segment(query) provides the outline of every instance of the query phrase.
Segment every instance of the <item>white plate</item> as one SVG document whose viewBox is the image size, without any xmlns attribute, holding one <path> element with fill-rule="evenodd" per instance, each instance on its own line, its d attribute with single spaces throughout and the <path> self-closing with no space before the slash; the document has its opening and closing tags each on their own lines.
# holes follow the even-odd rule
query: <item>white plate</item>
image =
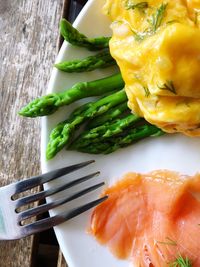
<svg viewBox="0 0 200 267">
<path fill-rule="evenodd" d="M 45 152 L 49 134 L 51 129 L 59 122 L 65 119 L 71 110 L 84 101 L 80 101 L 68 107 L 62 108 L 54 114 L 48 117 L 42 119 L 42 142 L 41 147 L 42 169 L 43 172 L 49 171 L 56 168 L 80 162 L 91 159 L 95 159 L 96 163 L 77 172 L 60 179 L 59 181 L 49 183 L 45 188 L 50 188 L 57 184 L 61 184 L 65 181 L 98 170 L 102 171 L 100 178 L 96 178 L 92 181 L 85 183 L 85 187 L 98 181 L 105 181 L 111 184 L 125 173 L 130 171 L 145 172 L 157 169 L 166 169 L 176 170 L 188 174 L 193 174 L 200 169 L 200 138 L 191 138 L 178 135 L 165 136 L 153 139 L 150 138 L 109 155 L 103 156 L 97 156 L 75 152 L 71 152 L 64 150 L 57 155 L 53 160 L 46 162 L 45 157 Z M 123 267 L 128 266 L 128 262 L 114 258 L 107 248 L 99 245 L 86 231 L 90 218 L 90 212 L 86 212 L 78 217 L 55 228 L 55 232 L 59 243 L 66 260 L 70 267 Z M 109 21 L 101 12 L 103 0 L 92 0 L 87 3 L 74 24 L 82 32 L 91 37 L 103 35 L 110 35 Z M 110 68 L 102 71 L 94 71 L 89 73 L 77 74 L 68 74 L 53 70 L 48 89 L 48 93 L 61 91 L 68 88 L 76 82 L 81 81 L 91 80 L 103 77 L 114 72 L 114 68 Z M 65 42 L 62 47 L 58 56 L 57 61 L 58 62 L 64 59 L 71 59 L 84 57 L 90 54 L 87 50 L 73 47 Z M 51 215 L 55 215 L 60 212 L 73 205 L 79 205 L 88 201 L 96 198 L 100 192 L 99 190 L 60 208 L 51 211 Z M 66 196 L 67 192 L 61 192 L 57 196 Z M 77 191 L 81 187 L 76 187 Z M 55 199 L 51 196 L 50 200 Z M 70 193 L 74 192 L 73 188 Z"/>
</svg>

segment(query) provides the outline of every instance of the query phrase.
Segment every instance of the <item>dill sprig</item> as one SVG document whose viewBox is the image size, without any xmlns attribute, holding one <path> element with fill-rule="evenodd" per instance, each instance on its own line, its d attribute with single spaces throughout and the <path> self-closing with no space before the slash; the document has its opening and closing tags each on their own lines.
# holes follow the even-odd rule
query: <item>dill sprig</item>
<svg viewBox="0 0 200 267">
<path fill-rule="evenodd" d="M 126 2 L 126 6 L 125 7 L 127 10 L 132 9 L 138 9 L 142 10 L 148 8 L 148 2 L 146 2 L 132 3 L 130 0 Z"/>
<path fill-rule="evenodd" d="M 167 90 L 176 95 L 177 94 L 176 91 L 175 87 L 173 83 L 173 81 L 169 80 L 167 80 L 166 83 L 165 83 L 161 86 L 157 86 L 160 88 L 158 89 Z"/>
<path fill-rule="evenodd" d="M 142 33 L 137 32 L 132 29 L 131 30 L 132 32 L 136 41 L 140 42 L 141 41 L 144 39 L 145 35 Z"/>
<path fill-rule="evenodd" d="M 141 41 L 145 39 L 145 37 L 150 36 L 156 32 L 156 31 L 161 25 L 164 15 L 167 6 L 167 2 L 166 4 L 162 3 L 160 6 L 152 16 L 152 18 L 148 20 L 147 20 L 151 25 L 151 27 L 146 29 L 144 32 L 137 32 L 133 30 L 132 31 L 134 35 L 136 41 Z M 134 3 L 129 2 L 130 0 L 127 2 L 126 3 L 126 9 L 133 9 L 137 8 L 139 9 L 143 9 L 148 7 L 148 2 L 142 2 L 134 4 Z"/>
<path fill-rule="evenodd" d="M 167 21 L 166 24 L 168 24 L 179 23 L 179 21 L 177 20 L 169 20 L 171 21 Z"/>
<path fill-rule="evenodd" d="M 161 25 L 162 21 L 164 17 L 165 12 L 168 4 L 166 3 L 167 4 L 162 3 L 160 6 L 152 16 L 151 20 L 150 21 L 150 22 L 152 26 L 152 31 L 155 32 L 156 32 L 156 31 Z"/>
<path fill-rule="evenodd" d="M 199 13 L 198 11 L 195 11 L 194 20 L 195 25 L 198 25 L 198 21 Z"/>
<path fill-rule="evenodd" d="M 166 237 L 166 241 L 157 241 L 157 243 L 166 245 L 177 246 L 177 243 L 175 241 L 168 237 Z"/>
<path fill-rule="evenodd" d="M 187 258 L 183 258 L 180 254 L 172 264 L 171 262 L 169 266 L 172 267 L 192 267 L 192 262 L 186 257 Z"/>
<path fill-rule="evenodd" d="M 145 97 L 149 97 L 150 95 L 150 91 L 148 87 L 147 86 L 143 86 L 143 88 L 145 92 Z"/>
</svg>

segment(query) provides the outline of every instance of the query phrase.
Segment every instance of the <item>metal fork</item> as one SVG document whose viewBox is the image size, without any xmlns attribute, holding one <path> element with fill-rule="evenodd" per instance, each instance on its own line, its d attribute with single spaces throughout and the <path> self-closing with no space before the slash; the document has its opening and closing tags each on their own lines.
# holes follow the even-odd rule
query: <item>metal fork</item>
<svg viewBox="0 0 200 267">
<path fill-rule="evenodd" d="M 5 186 L 0 188 L 0 240 L 10 240 L 19 239 L 48 229 L 66 221 L 82 213 L 99 204 L 105 200 L 107 196 L 98 199 L 78 207 L 59 214 L 55 216 L 42 219 L 37 219 L 33 223 L 22 224 L 22 221 L 32 217 L 43 213 L 79 197 L 104 185 L 103 182 L 96 184 L 64 198 L 32 208 L 30 208 L 24 211 L 19 211 L 19 208 L 30 203 L 40 200 L 81 183 L 94 177 L 100 173 L 96 172 L 72 181 L 52 189 L 41 191 L 35 194 L 15 199 L 15 195 L 58 178 L 88 165 L 94 162 L 93 160 L 62 168 L 37 176 Z"/>
</svg>

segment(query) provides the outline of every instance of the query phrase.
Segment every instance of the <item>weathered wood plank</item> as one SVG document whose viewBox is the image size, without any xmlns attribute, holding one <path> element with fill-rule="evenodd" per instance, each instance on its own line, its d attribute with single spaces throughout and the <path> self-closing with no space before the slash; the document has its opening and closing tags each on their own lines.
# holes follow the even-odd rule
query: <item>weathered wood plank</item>
<svg viewBox="0 0 200 267">
<path fill-rule="evenodd" d="M 4 185 L 22 178 L 34 175 L 40 172 L 40 119 L 28 119 L 22 118 L 17 115 L 17 111 L 28 102 L 34 98 L 45 93 L 53 63 L 57 52 L 56 48 L 58 36 L 58 24 L 60 19 L 62 6 L 62 0 L 0 0 L 0 29 L 1 33 L 0 46 L 0 128 L 0 186 Z M 31 266 L 31 262 L 33 241 L 33 236 L 20 241 L 0 242 L 0 267 L 27 267 Z"/>
</svg>

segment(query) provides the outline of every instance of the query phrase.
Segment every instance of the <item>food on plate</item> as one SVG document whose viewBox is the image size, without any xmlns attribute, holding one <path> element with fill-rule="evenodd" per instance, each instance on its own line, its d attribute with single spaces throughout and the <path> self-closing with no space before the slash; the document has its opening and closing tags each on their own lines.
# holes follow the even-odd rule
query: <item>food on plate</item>
<svg viewBox="0 0 200 267">
<path fill-rule="evenodd" d="M 107 48 L 109 47 L 109 43 L 110 37 L 103 37 L 105 36 L 94 38 L 89 38 L 83 34 L 81 33 L 70 24 L 66 19 L 62 19 L 60 23 L 60 32 L 66 41 L 73 45 L 87 48 L 89 50 L 93 50 L 91 51 Z"/>
<path fill-rule="evenodd" d="M 70 104 L 80 99 L 93 96 L 100 96 L 111 91 L 123 88 L 124 84 L 123 80 L 120 73 L 105 78 L 88 82 L 81 82 L 77 83 L 71 88 L 61 92 L 57 93 L 52 93 L 41 97 L 34 100 L 20 110 L 19 114 L 23 116 L 30 117 L 44 116 L 49 115 L 57 111 L 59 107 Z"/>
<path fill-rule="evenodd" d="M 132 114 L 128 114 L 128 115 L 122 118 L 115 120 L 113 121 L 115 122 L 105 123 L 97 127 L 84 131 L 78 138 L 78 142 L 75 141 L 75 146 L 87 146 L 88 142 L 90 143 L 90 141 L 93 143 L 99 142 L 106 141 L 106 139 L 113 136 L 113 135 L 120 134 L 124 131 L 124 129 L 128 128 L 132 126 L 137 122 L 142 120 L 139 116 Z M 83 143 L 87 142 L 86 143 L 86 144 Z"/>
<path fill-rule="evenodd" d="M 81 134 L 74 139 L 75 131 L 84 123 L 94 118 L 102 118 L 100 116 L 108 112 L 116 106 L 123 104 L 128 100 L 125 92 L 123 89 L 108 95 L 96 101 L 87 103 L 74 110 L 66 120 L 61 122 L 51 131 L 46 153 L 46 157 L 48 160 L 53 158 L 62 148 L 67 147 L 71 150 L 76 150 L 87 153 L 98 154 L 107 154 L 113 152 L 119 148 L 129 145 L 135 141 L 138 141 L 150 136 L 159 136 L 163 134 L 163 132 L 155 126 L 148 124 L 138 116 L 130 113 L 126 113 L 120 118 L 106 123 L 105 118 L 103 124 L 89 130 L 83 130 Z M 136 123 L 140 121 L 140 126 Z"/>
<path fill-rule="evenodd" d="M 73 136 L 75 129 L 88 119 L 93 118 L 107 111 L 114 106 L 119 104 L 123 102 L 127 99 L 125 91 L 123 89 L 111 95 L 109 95 L 95 102 L 88 103 L 76 109 L 71 115 L 68 119 L 60 123 L 54 128 L 50 134 L 50 138 L 49 142 L 47 146 L 46 155 L 47 159 L 50 159 L 54 157 L 64 146 L 68 145 L 69 142 Z"/>
<path fill-rule="evenodd" d="M 93 154 L 108 154 L 113 152 L 119 149 L 120 148 L 126 147 L 136 142 L 144 139 L 148 137 L 156 137 L 160 136 L 164 134 L 164 132 L 158 128 L 156 126 L 145 123 L 143 125 L 139 125 L 139 127 L 137 124 L 125 130 L 122 134 L 118 134 L 113 131 L 113 125 L 121 123 L 117 121 L 112 123 L 111 126 L 111 132 L 110 132 L 108 127 L 106 134 L 99 138 L 97 138 L 85 139 L 80 136 L 69 146 L 69 149 L 73 149 L 77 150 L 81 152 Z M 82 135 L 84 136 L 84 131 Z M 101 127 L 100 125 L 99 128 Z M 95 128 L 94 131 L 96 130 Z"/>
<path fill-rule="evenodd" d="M 127 105 L 127 95 L 123 89 L 124 82 L 120 73 L 98 80 L 87 82 L 80 82 L 76 84 L 71 88 L 62 92 L 54 93 L 36 99 L 20 110 L 19 114 L 23 116 L 30 117 L 45 116 L 56 112 L 59 107 L 70 104 L 80 99 L 92 96 L 100 96 L 101 98 L 95 101 L 87 103 L 78 107 L 70 114 L 66 120 L 59 123 L 54 127 L 50 134 L 46 152 L 46 157 L 48 160 L 53 158 L 60 150 L 64 148 L 76 150 L 87 153 L 98 154 L 107 154 L 113 152 L 119 148 L 125 147 L 135 142 L 151 136 L 155 137 L 165 133 L 155 126 L 151 125 L 137 115 L 131 113 Z M 115 60 L 111 56 L 108 49 L 108 45 L 109 37 L 88 38 L 73 27 L 70 23 L 63 19 L 60 25 L 61 33 L 67 41 L 73 45 L 86 47 L 90 50 L 104 49 L 99 53 L 84 59 L 57 63 L 56 67 L 67 72 L 76 72 L 89 71 L 94 69 L 116 64 Z M 82 131 L 78 137 L 76 132 L 83 123 L 87 123 L 86 129 L 82 127 Z M 90 45 L 94 45 L 93 49 Z"/>
<path fill-rule="evenodd" d="M 126 111 L 127 112 L 129 110 L 127 104 L 127 99 L 126 101 L 112 108 L 106 112 L 101 116 L 97 117 L 89 122 L 87 125 L 87 128 L 90 129 L 91 129 L 104 124 L 105 123 L 113 121 L 115 119 L 121 115 Z"/>
<path fill-rule="evenodd" d="M 107 154 L 113 152 L 119 148 L 127 145 L 134 142 L 145 138 L 151 136 L 158 136 L 163 134 L 163 132 L 155 126 L 147 124 L 143 119 L 136 115 L 129 113 L 123 117 L 107 123 L 105 122 L 103 124 L 91 129 L 87 130 L 83 132 L 74 140 L 70 146 L 70 148 L 83 152 L 89 153 L 102 154 L 102 153 Z"/>
<path fill-rule="evenodd" d="M 114 65 L 116 65 L 116 61 L 112 58 L 109 50 L 107 49 L 106 49 L 97 54 L 90 56 L 87 57 L 83 59 L 79 60 L 65 61 L 54 64 L 55 67 L 62 71 L 69 72 L 67 73 L 76 72 L 81 72 L 92 71 L 96 69 L 100 69 L 108 67 Z"/>
<path fill-rule="evenodd" d="M 200 175 L 189 176 L 166 170 L 158 170 L 146 174 L 132 173 L 127 174 L 124 178 L 105 190 L 102 195 L 108 195 L 108 199 L 93 210 L 89 232 L 101 243 L 108 246 L 112 253 L 119 258 L 124 259 L 128 259 L 132 262 L 134 267 L 144 267 L 148 266 L 163 267 L 168 267 L 172 262 L 171 266 L 180 266 L 175 264 L 182 259 L 189 262 L 194 267 L 200 267 L 200 256 L 199 252 L 200 242 L 200 228 Z M 191 265 L 182 265 L 186 267 Z"/>
<path fill-rule="evenodd" d="M 144 1 L 132 0 L 105 0 L 104 11 L 112 21 L 111 27 L 113 34 L 109 44 L 112 57 L 117 61 L 126 85 L 125 87 L 129 100 L 128 104 L 133 112 L 144 118 L 149 122 L 170 133 L 179 132 L 192 136 L 200 136 L 200 72 L 200 47 L 199 43 L 200 39 L 200 0 L 169 0 L 165 1 L 155 0 Z"/>
</svg>

